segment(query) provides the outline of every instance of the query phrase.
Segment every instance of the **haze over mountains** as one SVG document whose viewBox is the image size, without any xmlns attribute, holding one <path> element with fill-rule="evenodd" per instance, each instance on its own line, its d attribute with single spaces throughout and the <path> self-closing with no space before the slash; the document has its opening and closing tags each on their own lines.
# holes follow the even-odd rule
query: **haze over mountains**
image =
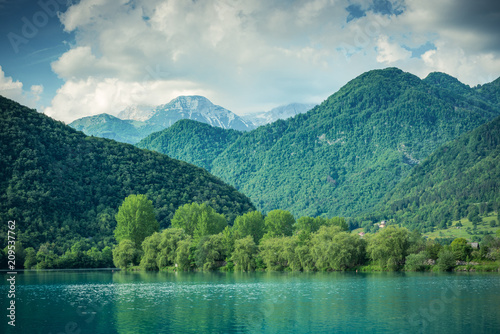
<svg viewBox="0 0 500 334">
<path fill-rule="evenodd" d="M 479 87 L 472 88 L 443 73 L 433 73 L 423 80 L 395 68 L 366 72 L 347 84 L 321 104 L 305 114 L 301 114 L 285 121 L 277 121 L 242 134 L 235 140 L 222 141 L 226 145 L 222 151 L 221 143 L 214 149 L 208 141 L 199 140 L 197 125 L 184 126 L 182 132 L 174 126 L 138 143 L 139 147 L 154 149 L 170 156 L 200 165 L 249 196 L 258 208 L 266 212 L 277 208 L 289 210 L 295 215 L 355 216 L 373 209 L 382 198 L 410 173 L 412 169 L 442 145 L 500 115 L 498 80 Z M 201 159 L 200 152 L 211 152 Z M 229 134 L 219 133 L 219 137 L 226 138 Z M 182 138 L 182 142 L 176 143 L 176 138 Z"/>
<path fill-rule="evenodd" d="M 304 113 L 312 109 L 316 105 L 312 104 L 293 103 L 281 106 L 272 109 L 268 111 L 244 116 L 244 118 L 252 122 L 256 127 L 274 122 L 281 119 L 285 120 L 298 114 Z"/>
</svg>

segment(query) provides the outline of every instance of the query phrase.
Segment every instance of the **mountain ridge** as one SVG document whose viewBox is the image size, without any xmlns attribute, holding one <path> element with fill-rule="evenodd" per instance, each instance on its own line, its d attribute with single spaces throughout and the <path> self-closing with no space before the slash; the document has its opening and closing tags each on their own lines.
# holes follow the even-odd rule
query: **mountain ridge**
<svg viewBox="0 0 500 334">
<path fill-rule="evenodd" d="M 233 129 L 241 131 L 247 131 L 253 129 L 254 125 L 228 110 L 215 104 L 203 96 L 194 95 L 196 96 L 180 96 L 172 100 L 168 103 L 153 107 L 143 106 L 128 107 L 120 112 L 117 117 L 107 114 L 101 114 L 79 118 L 68 125 L 83 132 L 88 135 L 116 140 L 117 141 L 134 144 L 145 138 L 150 134 L 162 130 L 171 126 L 177 121 L 181 119 L 191 119 L 222 128 L 227 129 Z"/>
<path fill-rule="evenodd" d="M 500 115 L 500 107 L 486 100 L 473 89 L 466 95 L 442 87 L 396 68 L 388 68 L 366 72 L 352 80 L 323 102 L 306 113 L 272 123 L 244 133 L 226 147 L 212 162 L 210 171 L 249 196 L 260 210 L 286 209 L 297 215 L 354 216 L 373 209 L 388 191 L 409 174 L 410 170 L 442 145 Z M 173 154 L 167 150 L 161 153 Z M 183 156 L 194 155 L 189 152 Z"/>
</svg>

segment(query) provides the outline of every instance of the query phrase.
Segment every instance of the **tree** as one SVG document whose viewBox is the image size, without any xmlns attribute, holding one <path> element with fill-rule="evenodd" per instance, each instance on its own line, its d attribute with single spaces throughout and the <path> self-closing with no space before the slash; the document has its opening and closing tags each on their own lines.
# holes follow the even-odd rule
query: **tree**
<svg viewBox="0 0 500 334">
<path fill-rule="evenodd" d="M 183 270 L 186 271 L 192 269 L 192 261 L 193 251 L 192 240 L 191 236 L 187 236 L 187 238 L 182 240 L 178 242 L 178 246 L 176 252 L 176 264 L 179 270 Z"/>
<path fill-rule="evenodd" d="M 365 257 L 365 241 L 355 234 L 343 231 L 341 226 L 336 225 L 330 226 L 322 226 L 319 231 L 313 234 L 311 240 L 311 254 L 318 270 L 345 270 L 354 266 L 362 263 Z"/>
<path fill-rule="evenodd" d="M 258 211 L 253 211 L 237 217 L 234 223 L 234 228 L 239 238 L 244 238 L 249 235 L 252 236 L 255 243 L 258 243 L 263 236 L 265 231 L 264 218 L 262 214 Z"/>
<path fill-rule="evenodd" d="M 113 262 L 118 268 L 125 269 L 138 263 L 139 253 L 134 243 L 130 240 L 124 238 L 113 250 Z"/>
<path fill-rule="evenodd" d="M 155 270 L 159 269 L 157 259 L 159 251 L 159 247 L 161 240 L 161 233 L 156 232 L 151 235 L 145 238 L 142 244 L 143 255 L 141 259 L 140 264 L 141 268 L 148 270 Z"/>
<path fill-rule="evenodd" d="M 197 266 L 205 271 L 209 271 L 215 269 L 220 266 L 225 259 L 227 254 L 226 250 L 223 243 L 223 237 L 222 233 L 206 236 L 200 238 L 195 254 L 196 258 L 196 262 Z"/>
<path fill-rule="evenodd" d="M 139 249 L 145 238 L 150 235 L 159 230 L 159 224 L 156 220 L 152 201 L 148 200 L 146 195 L 130 195 L 124 200 L 115 217 L 117 222 L 117 225 L 114 232 L 116 240 L 120 243 L 122 241 L 127 239 L 133 242 L 136 248 Z"/>
<path fill-rule="evenodd" d="M 344 217 L 333 217 L 326 220 L 325 225 L 330 226 L 336 226 L 340 227 L 342 231 L 349 231 L 349 227 Z"/>
<path fill-rule="evenodd" d="M 176 253 L 178 246 L 180 241 L 185 240 L 187 236 L 183 229 L 177 228 L 169 228 L 162 231 L 158 248 L 158 253 L 156 258 L 157 266 L 160 269 L 173 265 L 175 263 L 177 254 Z"/>
<path fill-rule="evenodd" d="M 438 255 L 437 265 L 440 270 L 443 271 L 448 271 L 454 268 L 456 264 L 456 262 L 454 252 L 447 248 L 443 248 Z"/>
<path fill-rule="evenodd" d="M 407 229 L 394 226 L 389 226 L 381 230 L 369 239 L 367 251 L 373 261 L 378 262 L 381 267 L 392 267 L 390 269 L 397 269 L 397 267 L 403 264 L 406 257 L 409 244 L 409 234 Z"/>
<path fill-rule="evenodd" d="M 451 244 L 450 246 L 456 260 L 460 260 L 464 261 L 469 257 L 472 252 L 472 247 L 468 244 L 466 239 L 464 238 L 456 238 Z"/>
<path fill-rule="evenodd" d="M 325 224 L 325 218 L 320 217 L 312 218 L 314 217 L 303 216 L 298 219 L 295 224 L 294 229 L 296 231 L 303 231 L 307 233 L 313 233 L 317 231 L 320 227 L 321 226 Z"/>
<path fill-rule="evenodd" d="M 425 269 L 426 265 L 425 266 L 425 262 L 427 259 L 427 255 L 425 251 L 423 251 L 417 254 L 414 253 L 407 256 L 405 262 L 405 270 L 412 271 L 421 271 Z"/>
<path fill-rule="evenodd" d="M 26 269 L 30 269 L 36 266 L 36 252 L 33 247 L 29 247 L 25 249 L 25 257 L 24 268 Z"/>
<path fill-rule="evenodd" d="M 259 254 L 266 267 L 268 271 L 275 271 L 282 270 L 287 264 L 286 260 L 283 256 L 284 242 L 287 237 L 272 237 L 268 238 L 264 238 L 261 242 L 259 246 Z"/>
<path fill-rule="evenodd" d="M 232 254 L 232 259 L 235 264 L 235 270 L 240 271 L 251 271 L 255 269 L 255 256 L 257 251 L 257 247 L 253 237 L 249 235 L 244 238 L 236 240 L 235 243 L 235 248 Z"/>
<path fill-rule="evenodd" d="M 182 228 L 188 235 L 192 236 L 197 240 L 204 236 L 221 233 L 227 225 L 227 221 L 224 215 L 219 214 L 211 207 L 204 203 L 200 204 L 195 202 L 183 205 L 177 209 L 171 222 L 173 228 Z"/>
<path fill-rule="evenodd" d="M 295 220 L 293 216 L 290 212 L 283 210 L 274 210 L 269 212 L 264 221 L 265 226 L 267 233 L 265 234 L 269 237 L 286 236 L 291 236 L 293 232 L 293 225 L 295 224 Z"/>
</svg>

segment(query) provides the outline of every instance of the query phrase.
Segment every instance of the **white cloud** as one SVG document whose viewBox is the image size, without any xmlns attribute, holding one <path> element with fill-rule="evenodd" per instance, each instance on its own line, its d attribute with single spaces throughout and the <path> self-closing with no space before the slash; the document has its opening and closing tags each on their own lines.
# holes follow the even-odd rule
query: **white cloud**
<svg viewBox="0 0 500 334">
<path fill-rule="evenodd" d="M 19 81 L 15 81 L 10 77 L 6 77 L 0 65 L 0 95 L 6 97 L 29 107 L 34 108 L 36 107 L 36 102 L 39 101 L 41 95 L 43 91 L 43 86 L 39 85 L 34 85 L 30 87 L 30 91 L 23 90 L 23 83 Z"/>
<path fill-rule="evenodd" d="M 349 0 L 317 0 L 303 1 L 257 0 L 253 1 L 233 0 L 189 1 L 181 0 L 82 0 L 59 16 L 66 30 L 76 32 L 76 45 L 52 64 L 53 71 L 66 81 L 47 110 L 56 118 L 68 120 L 88 114 L 119 111 L 125 104 L 150 99 L 164 103 L 168 102 L 173 91 L 207 91 L 215 102 L 237 113 L 247 113 L 269 106 L 292 102 L 319 102 L 355 76 L 365 71 L 386 66 L 396 66 L 422 76 L 433 70 L 445 71 L 470 84 L 474 84 L 475 78 L 500 74 L 498 52 L 493 52 L 492 35 L 487 33 L 489 26 L 497 26 L 493 19 L 473 30 L 478 20 L 464 19 L 469 29 L 462 29 L 459 23 L 466 11 L 455 8 L 454 1 L 407 0 L 403 7 L 400 1 L 393 1 L 392 8 L 405 8 L 403 14 L 387 16 L 373 9 L 373 1 L 357 1 L 366 12 L 364 16 L 347 22 Z M 412 57 L 412 50 L 430 42 L 437 47 L 419 57 Z M 141 91 L 134 88 L 148 86 L 148 90 Z M 157 85 L 143 83 L 158 81 Z"/>
<path fill-rule="evenodd" d="M 393 63 L 397 61 L 405 60 L 411 57 L 411 52 L 403 48 L 399 45 L 395 43 L 390 43 L 388 36 L 383 35 L 378 38 L 377 43 L 378 54 L 376 60 L 381 63 L 389 63 L 387 64 Z"/>
<path fill-rule="evenodd" d="M 141 83 L 131 82 L 124 82 L 114 78 L 106 79 L 98 79 L 90 77 L 85 80 L 75 81 L 67 81 L 58 91 L 56 96 L 52 102 L 52 106 L 44 110 L 45 114 L 68 123 L 78 118 L 86 116 L 104 113 L 115 115 L 130 105 L 158 105 L 170 100 L 180 95 L 201 95 L 210 96 L 211 92 L 198 88 L 195 84 L 187 82 L 169 81 L 145 81 Z"/>
</svg>

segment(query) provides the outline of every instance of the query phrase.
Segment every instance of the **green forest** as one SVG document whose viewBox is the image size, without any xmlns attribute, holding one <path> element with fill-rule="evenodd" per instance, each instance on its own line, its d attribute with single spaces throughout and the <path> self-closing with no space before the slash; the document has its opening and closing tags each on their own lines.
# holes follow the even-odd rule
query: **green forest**
<svg viewBox="0 0 500 334">
<path fill-rule="evenodd" d="M 472 88 L 443 73 L 432 73 L 424 80 L 395 68 L 367 72 L 352 80 L 321 104 L 305 114 L 301 114 L 285 121 L 280 120 L 249 132 L 237 134 L 223 129 L 208 130 L 207 125 L 191 122 L 177 123 L 169 129 L 154 134 L 138 143 L 138 147 L 151 149 L 205 168 L 251 198 L 256 207 L 263 212 L 279 209 L 289 210 L 294 216 L 346 216 L 353 217 L 372 212 L 384 197 L 409 175 L 413 168 L 440 147 L 500 115 L 499 96 L 500 79 L 485 85 Z"/>
<path fill-rule="evenodd" d="M 90 137 L 44 115 L 0 96 L 0 221 L 17 220 L 18 239 L 24 247 L 38 249 L 43 246 L 56 254 L 64 254 L 78 242 L 102 250 L 115 244 L 113 233 L 116 226 L 115 214 L 124 198 L 131 194 L 145 194 L 153 200 L 156 218 L 162 228 L 168 227 L 176 209 L 183 204 L 195 202 L 208 204 L 232 223 L 237 216 L 255 209 L 249 199 L 205 170 L 155 152 L 140 149 L 131 145 L 94 137 Z M 1 224 L 0 237 L 6 241 L 7 224 Z"/>
<path fill-rule="evenodd" d="M 500 117 L 462 136 L 458 139 L 443 146 L 413 169 L 410 175 L 396 186 L 387 196 L 381 206 L 381 210 L 376 216 L 392 220 L 396 223 L 417 228 L 423 232 L 430 231 L 435 227 L 444 228 L 450 226 L 452 222 L 468 216 L 474 222 L 473 218 L 486 213 L 499 211 L 500 199 Z"/>
<path fill-rule="evenodd" d="M 17 228 L 16 256 L 21 266 L 38 269 L 118 267 L 135 270 L 282 270 L 289 271 L 377 270 L 496 270 L 500 261 L 498 232 L 494 234 L 500 208 L 499 160 L 500 128 L 500 80 L 472 88 L 445 74 L 433 73 L 423 80 L 397 69 L 369 71 L 353 80 L 313 110 L 285 121 L 278 121 L 246 133 L 218 128 L 190 120 L 181 120 L 169 128 L 151 135 L 136 146 L 102 138 L 90 137 L 44 115 L 0 96 L 0 218 L 5 222 L 15 220 Z M 484 229 L 470 238 L 430 238 L 422 236 L 470 222 L 473 231 L 484 224 L 486 218 L 493 229 Z M 10 248 L 0 249 L 0 265 L 4 267 Z M 7 224 L 0 226 L 0 237 L 7 241 Z"/>
<path fill-rule="evenodd" d="M 496 236 L 487 235 L 476 249 L 463 238 L 457 238 L 447 246 L 435 240 L 427 240 L 416 230 L 411 231 L 396 225 L 387 226 L 376 233 L 361 236 L 350 231 L 344 218 L 302 217 L 296 220 L 288 211 L 274 209 L 265 216 L 258 211 L 252 211 L 237 217 L 231 227 L 225 217 L 207 205 L 195 203 L 183 205 L 175 211 L 171 227 L 161 230 L 155 216 L 153 204 L 145 195 L 130 195 L 123 202 L 116 215 L 117 225 L 114 232 L 118 245 L 112 250 L 108 247 L 100 251 L 82 242 L 78 242 L 62 255 L 58 255 L 42 245 L 38 251 L 32 248 L 17 248 L 18 259 L 24 263 L 25 268 L 92 268 L 117 266 L 121 269 L 183 271 L 199 270 L 246 271 L 335 271 L 358 270 L 365 271 L 398 270 L 415 271 L 436 270 L 447 271 L 455 269 L 462 270 L 498 270 L 500 257 L 500 233 Z"/>
</svg>

